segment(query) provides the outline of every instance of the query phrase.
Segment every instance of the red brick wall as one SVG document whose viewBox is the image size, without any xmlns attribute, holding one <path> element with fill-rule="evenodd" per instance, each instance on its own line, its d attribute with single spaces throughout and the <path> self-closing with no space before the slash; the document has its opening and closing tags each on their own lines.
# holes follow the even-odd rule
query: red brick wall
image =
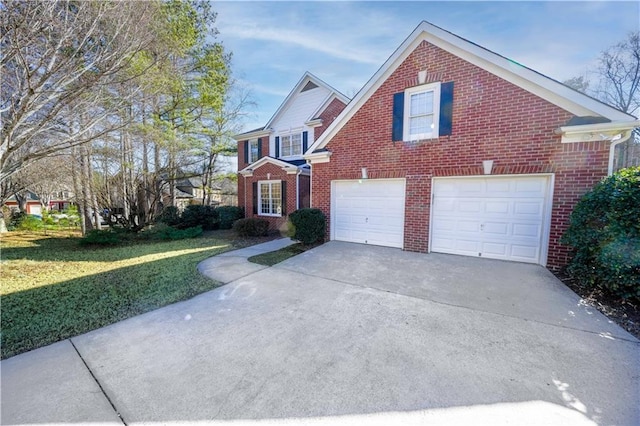
<svg viewBox="0 0 640 426">
<path fill-rule="evenodd" d="M 548 265 L 553 268 L 565 265 L 568 260 L 568 249 L 557 242 L 568 224 L 568 217 L 577 199 L 607 173 L 608 144 L 604 142 L 562 144 L 554 130 L 568 121 L 572 114 L 504 80 L 424 41 L 382 85 L 327 145 L 332 154 L 330 163 L 313 164 L 312 189 L 312 207 L 320 208 L 330 217 L 330 180 L 359 178 L 361 167 L 367 167 L 369 178 L 406 177 L 405 234 L 404 246 L 406 250 L 424 252 L 428 250 L 429 208 L 432 176 L 482 175 L 482 160 L 494 159 L 493 174 L 555 173 L 555 180 Z M 454 82 L 453 123 L 452 135 L 417 143 L 392 142 L 392 112 L 393 94 L 414 85 L 418 70 L 427 69 L 433 81 Z"/>
<path fill-rule="evenodd" d="M 295 174 L 287 174 L 281 167 L 271 164 L 265 164 L 254 171 L 253 176 L 245 178 L 240 174 L 238 194 L 241 205 L 245 207 L 245 217 L 255 217 L 265 219 L 270 222 L 270 229 L 274 230 L 283 229 L 286 224 L 288 214 L 292 213 L 296 208 L 297 179 Z M 287 193 L 286 213 L 279 217 L 263 216 L 253 213 L 253 183 L 262 180 L 279 180 L 286 181 Z M 246 207 L 244 196 L 246 190 Z"/>
<path fill-rule="evenodd" d="M 347 105 L 338 99 L 336 97 L 324 110 L 319 116 L 318 118 L 322 119 L 322 125 L 314 128 L 314 140 L 317 140 L 319 137 L 328 127 L 342 111 L 345 107 Z"/>
</svg>

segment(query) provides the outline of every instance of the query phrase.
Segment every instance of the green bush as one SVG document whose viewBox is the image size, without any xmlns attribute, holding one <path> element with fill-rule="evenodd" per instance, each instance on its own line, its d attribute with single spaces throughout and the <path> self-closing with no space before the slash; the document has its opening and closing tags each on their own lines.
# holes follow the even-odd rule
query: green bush
<svg viewBox="0 0 640 426">
<path fill-rule="evenodd" d="M 233 228 L 234 232 L 239 236 L 244 237 L 249 237 L 264 236 L 268 235 L 269 227 L 269 223 L 266 219 L 250 218 L 246 218 L 244 219 L 240 219 L 233 223 Z"/>
<path fill-rule="evenodd" d="M 218 212 L 212 206 L 196 205 L 189 205 L 182 213 L 180 222 L 178 223 L 177 227 L 181 229 L 192 228 L 192 227 L 201 226 L 203 230 L 210 230 L 217 229 L 219 223 Z"/>
<path fill-rule="evenodd" d="M 9 231 L 18 230 L 22 222 L 27 216 L 25 213 L 21 212 L 12 212 L 12 213 L 9 220 L 7 224 L 7 227 Z"/>
<path fill-rule="evenodd" d="M 37 231 L 44 228 L 43 220 L 38 217 L 31 215 L 25 215 L 20 222 L 18 226 L 18 230 L 29 231 Z"/>
<path fill-rule="evenodd" d="M 163 223 L 159 223 L 148 228 L 138 234 L 140 239 L 155 240 L 176 240 L 199 237 L 204 232 L 201 226 L 183 229 L 179 229 L 170 226 Z"/>
<path fill-rule="evenodd" d="M 312 208 L 303 208 L 295 211 L 289 215 L 289 220 L 292 226 L 292 238 L 301 242 L 306 245 L 315 243 L 324 239 L 326 226 L 326 218 L 324 214 L 321 210 Z"/>
<path fill-rule="evenodd" d="M 237 220 L 244 218 L 244 212 L 243 208 L 234 206 L 221 206 L 216 208 L 219 218 L 219 229 L 232 229 L 233 223 Z"/>
<path fill-rule="evenodd" d="M 166 224 L 170 226 L 174 226 L 180 223 L 180 213 L 177 207 L 173 206 L 164 207 L 157 219 L 157 222 L 161 222 Z"/>
<path fill-rule="evenodd" d="M 101 246 L 115 245 L 121 243 L 123 240 L 122 233 L 109 229 L 101 230 L 95 229 L 87 232 L 85 236 L 80 240 L 80 245 L 103 245 Z"/>
<path fill-rule="evenodd" d="M 570 225 L 560 241 L 571 246 L 573 250 L 573 257 L 567 268 L 568 272 L 585 286 L 605 289 L 622 298 L 640 298 L 640 167 L 633 167 L 622 170 L 598 183 L 594 188 L 580 199 L 570 217 Z"/>
</svg>

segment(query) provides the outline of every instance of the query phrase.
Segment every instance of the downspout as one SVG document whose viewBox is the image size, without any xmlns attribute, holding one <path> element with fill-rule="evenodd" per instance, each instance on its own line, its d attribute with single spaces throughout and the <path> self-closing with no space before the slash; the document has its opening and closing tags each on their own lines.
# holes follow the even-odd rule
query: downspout
<svg viewBox="0 0 640 426">
<path fill-rule="evenodd" d="M 620 144 L 627 141 L 631 136 L 634 131 L 630 130 L 622 133 L 620 133 L 612 138 L 610 147 L 608 167 L 608 171 L 607 176 L 611 176 L 613 174 L 614 162 L 615 147 Z"/>
<path fill-rule="evenodd" d="M 296 174 L 296 209 L 298 209 L 300 208 L 299 203 L 299 177 L 302 172 L 302 168 L 299 167 Z"/>
<path fill-rule="evenodd" d="M 244 210 L 245 208 L 244 214 L 246 218 L 247 216 L 247 195 L 246 180 L 247 176 L 243 174 L 244 182 Z"/>
</svg>

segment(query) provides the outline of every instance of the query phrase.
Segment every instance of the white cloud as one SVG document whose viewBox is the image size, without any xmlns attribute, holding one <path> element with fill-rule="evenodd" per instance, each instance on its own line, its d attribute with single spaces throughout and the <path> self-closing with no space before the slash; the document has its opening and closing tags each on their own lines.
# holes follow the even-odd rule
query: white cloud
<svg viewBox="0 0 640 426">
<path fill-rule="evenodd" d="M 336 58 L 362 63 L 376 64 L 381 62 L 377 52 L 365 51 L 358 49 L 353 49 L 337 43 L 337 40 L 326 37 L 326 34 L 311 34 L 307 31 L 303 32 L 295 30 L 276 28 L 250 28 L 246 26 L 231 26 L 225 28 L 225 36 L 262 41 L 268 41 L 280 43 L 296 45 L 306 49 L 323 53 Z"/>
</svg>

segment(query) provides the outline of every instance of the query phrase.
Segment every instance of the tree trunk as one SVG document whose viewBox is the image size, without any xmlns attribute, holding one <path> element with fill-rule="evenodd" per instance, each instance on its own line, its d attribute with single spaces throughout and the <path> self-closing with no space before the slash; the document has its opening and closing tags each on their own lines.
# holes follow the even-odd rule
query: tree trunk
<svg viewBox="0 0 640 426">
<path fill-rule="evenodd" d="M 72 148 L 71 163 L 71 168 L 72 178 L 74 189 L 76 196 L 76 203 L 78 206 L 78 211 L 82 235 L 86 235 L 87 230 L 84 215 L 83 213 L 84 209 L 84 202 L 82 196 L 81 178 L 79 175 L 79 170 L 78 163 L 80 160 L 77 152 L 79 148 L 76 147 Z"/>
</svg>

